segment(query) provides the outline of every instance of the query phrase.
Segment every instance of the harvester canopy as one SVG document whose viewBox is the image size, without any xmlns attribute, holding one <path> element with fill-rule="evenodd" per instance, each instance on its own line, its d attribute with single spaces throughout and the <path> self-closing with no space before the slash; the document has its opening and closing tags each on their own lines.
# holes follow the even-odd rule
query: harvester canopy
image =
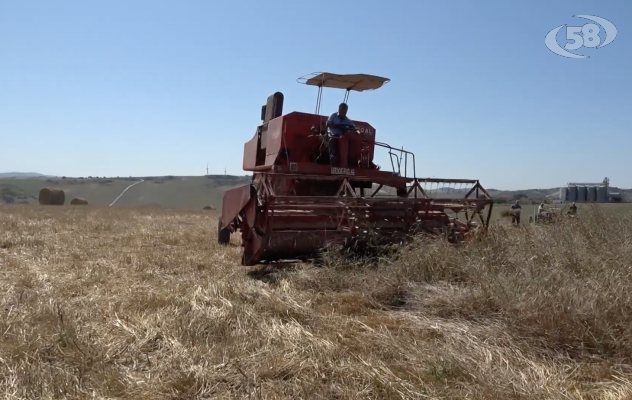
<svg viewBox="0 0 632 400">
<path fill-rule="evenodd" d="M 317 72 L 298 78 L 299 83 L 314 86 L 358 91 L 359 92 L 378 89 L 390 81 L 390 79 L 374 75 L 362 74 L 337 74 L 325 72 Z"/>
</svg>

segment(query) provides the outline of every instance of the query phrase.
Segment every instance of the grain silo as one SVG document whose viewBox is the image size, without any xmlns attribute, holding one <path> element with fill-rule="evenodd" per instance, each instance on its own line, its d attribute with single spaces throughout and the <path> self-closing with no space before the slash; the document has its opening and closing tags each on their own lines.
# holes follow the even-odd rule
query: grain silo
<svg viewBox="0 0 632 400">
<path fill-rule="evenodd" d="M 586 202 L 587 200 L 587 187 L 585 186 L 578 186 L 577 189 L 577 202 Z"/>
<path fill-rule="evenodd" d="M 559 199 L 561 202 L 565 202 L 567 199 L 568 195 L 568 191 L 567 187 L 561 187 L 559 193 Z"/>
<path fill-rule="evenodd" d="M 570 202 L 576 202 L 578 198 L 578 190 L 577 186 L 571 185 L 568 186 L 568 190 L 567 201 Z"/>
<path fill-rule="evenodd" d="M 606 186 L 601 186 L 597 187 L 597 202 L 600 203 L 607 203 L 608 201 L 608 187 Z"/>
<path fill-rule="evenodd" d="M 587 202 L 593 203 L 596 202 L 597 198 L 597 186 L 588 186 L 587 189 Z"/>
</svg>

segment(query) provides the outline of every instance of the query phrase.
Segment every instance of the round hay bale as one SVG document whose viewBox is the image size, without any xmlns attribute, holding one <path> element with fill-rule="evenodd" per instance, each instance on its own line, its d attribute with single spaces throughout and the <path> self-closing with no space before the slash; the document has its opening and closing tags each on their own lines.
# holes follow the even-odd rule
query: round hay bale
<svg viewBox="0 0 632 400">
<path fill-rule="evenodd" d="M 203 206 L 203 210 L 215 210 L 216 208 L 212 206 L 208 205 L 204 207 Z"/>
<path fill-rule="evenodd" d="M 65 192 L 59 188 L 45 187 L 40 190 L 39 195 L 39 205 L 65 205 Z"/>
<path fill-rule="evenodd" d="M 88 205 L 88 201 L 82 198 L 73 198 L 70 203 L 72 205 Z"/>
</svg>

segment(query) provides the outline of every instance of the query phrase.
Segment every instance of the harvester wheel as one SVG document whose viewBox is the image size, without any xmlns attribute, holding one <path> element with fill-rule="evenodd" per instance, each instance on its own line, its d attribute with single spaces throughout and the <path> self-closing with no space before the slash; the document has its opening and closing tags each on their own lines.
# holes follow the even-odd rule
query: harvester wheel
<svg viewBox="0 0 632 400">
<path fill-rule="evenodd" d="M 229 244 L 230 240 L 230 235 L 231 233 L 228 227 L 221 229 L 222 221 L 222 216 L 220 213 L 218 221 L 218 233 L 217 237 L 219 245 L 220 244 L 225 245 Z"/>
</svg>

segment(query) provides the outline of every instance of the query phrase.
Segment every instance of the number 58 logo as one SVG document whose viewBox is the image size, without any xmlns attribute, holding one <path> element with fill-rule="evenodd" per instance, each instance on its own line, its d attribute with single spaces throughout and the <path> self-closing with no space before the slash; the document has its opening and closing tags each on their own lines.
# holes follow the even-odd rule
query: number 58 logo
<svg viewBox="0 0 632 400">
<path fill-rule="evenodd" d="M 607 45 L 613 41 L 617 34 L 617 28 L 609 21 L 600 17 L 585 15 L 576 15 L 572 16 L 590 20 L 597 23 L 588 23 L 582 26 L 570 26 L 562 25 L 550 31 L 545 38 L 545 46 L 554 53 L 569 58 L 591 58 L 588 56 L 580 55 L 572 53 L 566 50 L 577 50 L 582 47 L 591 48 L 601 48 Z M 559 31 L 566 26 L 566 39 L 574 41 L 565 43 L 564 50 L 558 43 L 556 37 Z M 599 25 L 603 28 L 603 39 L 600 34 L 601 29 Z"/>
</svg>

